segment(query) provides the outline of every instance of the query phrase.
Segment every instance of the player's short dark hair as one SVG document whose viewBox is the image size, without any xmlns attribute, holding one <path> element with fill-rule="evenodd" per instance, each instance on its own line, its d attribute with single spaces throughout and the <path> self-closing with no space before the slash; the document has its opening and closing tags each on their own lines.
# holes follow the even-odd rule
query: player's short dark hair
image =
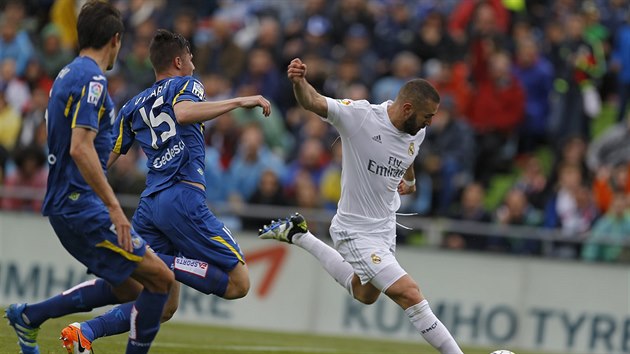
<svg viewBox="0 0 630 354">
<path fill-rule="evenodd" d="M 440 104 L 440 96 L 436 89 L 427 81 L 423 79 L 414 79 L 405 83 L 399 92 L 398 97 L 403 100 L 410 102 L 417 107 L 423 104 L 428 100 Z"/>
<path fill-rule="evenodd" d="M 186 53 L 190 53 L 190 45 L 187 39 L 180 34 L 163 29 L 158 29 L 150 44 L 150 60 L 156 72 L 162 72 L 168 69 L 173 59 Z"/>
<path fill-rule="evenodd" d="M 106 45 L 108 41 L 118 33 L 122 35 L 124 31 L 124 27 L 120 12 L 109 2 L 97 0 L 90 0 L 82 7 L 77 20 L 77 30 L 78 34 L 79 50 L 86 48 L 92 48 L 99 49 Z"/>
</svg>

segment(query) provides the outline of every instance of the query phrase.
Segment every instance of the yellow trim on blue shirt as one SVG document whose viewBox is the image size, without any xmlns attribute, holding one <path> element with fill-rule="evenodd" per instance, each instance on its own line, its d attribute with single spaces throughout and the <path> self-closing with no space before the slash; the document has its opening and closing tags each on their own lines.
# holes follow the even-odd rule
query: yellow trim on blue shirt
<svg viewBox="0 0 630 354">
<path fill-rule="evenodd" d="M 100 125 L 100 121 L 105 111 L 105 101 L 104 99 L 103 103 L 100 108 L 98 114 L 98 121 Z"/>
<path fill-rule="evenodd" d="M 101 247 L 106 248 L 121 255 L 125 258 L 131 261 L 136 262 L 138 263 L 142 261 L 142 257 L 126 251 L 119 247 L 115 245 L 111 242 L 107 240 L 106 240 L 96 244 L 96 247 Z"/>
<path fill-rule="evenodd" d="M 71 94 L 70 97 L 68 99 L 64 112 L 64 117 L 68 117 L 73 100 L 73 96 Z"/>
<path fill-rule="evenodd" d="M 121 119 L 119 127 L 119 134 L 116 140 L 113 150 L 114 153 L 120 154 L 121 152 L 122 145 L 123 141 L 123 130 L 124 116 L 122 116 Z"/>
<path fill-rule="evenodd" d="M 81 96 L 77 103 L 73 117 L 72 121 L 71 128 L 75 128 L 76 124 L 76 121 L 80 107 L 81 101 L 85 93 L 85 86 L 83 86 Z"/>
<path fill-rule="evenodd" d="M 178 98 L 185 90 L 190 81 L 189 79 L 184 86 L 174 98 L 172 102 L 172 106 L 174 106 Z"/>
<path fill-rule="evenodd" d="M 211 238 L 211 239 L 220 243 L 227 247 L 231 252 L 235 254 L 238 259 L 241 263 L 245 264 L 245 262 L 238 251 L 224 239 L 220 236 L 215 236 Z"/>
</svg>

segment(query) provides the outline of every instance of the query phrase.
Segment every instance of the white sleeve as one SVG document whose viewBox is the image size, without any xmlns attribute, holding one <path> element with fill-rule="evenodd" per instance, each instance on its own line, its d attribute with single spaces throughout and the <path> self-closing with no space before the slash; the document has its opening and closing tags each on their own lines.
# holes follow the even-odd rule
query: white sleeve
<svg viewBox="0 0 630 354">
<path fill-rule="evenodd" d="M 368 113 L 372 108 L 370 103 L 365 100 L 355 101 L 347 99 L 334 99 L 327 97 L 326 98 L 328 109 L 328 117 L 323 119 L 327 121 L 336 128 L 343 135 L 350 136 L 361 127 L 368 115 Z"/>
</svg>

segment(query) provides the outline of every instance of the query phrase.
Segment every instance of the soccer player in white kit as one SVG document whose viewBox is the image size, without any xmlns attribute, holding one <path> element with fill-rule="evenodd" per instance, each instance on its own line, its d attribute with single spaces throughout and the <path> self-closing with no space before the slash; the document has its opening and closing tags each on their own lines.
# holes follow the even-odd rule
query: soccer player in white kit
<svg viewBox="0 0 630 354">
<path fill-rule="evenodd" d="M 288 65 L 288 78 L 292 81 L 295 97 L 302 107 L 323 117 L 339 131 L 342 143 L 342 155 L 341 196 L 336 214 L 331 223 L 330 232 L 334 245 L 334 250 L 308 231 L 304 218 L 298 214 L 284 220 L 278 220 L 260 230 L 259 235 L 261 239 L 273 239 L 294 244 L 304 249 L 316 257 L 328 273 L 356 299 L 365 304 L 373 304 L 382 292 L 403 308 L 410 320 L 427 342 L 443 354 L 457 354 L 462 352 L 448 330 L 433 313 L 415 281 L 404 271 L 395 258 L 396 212 L 400 205 L 400 196 L 415 192 L 415 177 L 413 163 L 431 120 L 437 111 L 440 99 L 439 94 L 427 81 L 420 79 L 411 80 L 402 87 L 395 100 L 373 105 L 366 101 L 336 100 L 321 95 L 306 81 L 307 66 L 297 57 Z"/>
</svg>

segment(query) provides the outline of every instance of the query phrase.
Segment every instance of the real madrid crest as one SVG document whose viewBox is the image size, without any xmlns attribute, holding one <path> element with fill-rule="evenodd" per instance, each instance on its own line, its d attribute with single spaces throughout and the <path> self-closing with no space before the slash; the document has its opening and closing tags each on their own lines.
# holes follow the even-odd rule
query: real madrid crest
<svg viewBox="0 0 630 354">
<path fill-rule="evenodd" d="M 415 147 L 414 142 L 411 142 L 408 149 L 408 153 L 411 157 L 413 155 L 415 151 Z"/>
<path fill-rule="evenodd" d="M 381 258 L 377 255 L 374 253 L 371 254 L 371 259 L 374 264 L 380 264 L 381 262 Z"/>
</svg>

